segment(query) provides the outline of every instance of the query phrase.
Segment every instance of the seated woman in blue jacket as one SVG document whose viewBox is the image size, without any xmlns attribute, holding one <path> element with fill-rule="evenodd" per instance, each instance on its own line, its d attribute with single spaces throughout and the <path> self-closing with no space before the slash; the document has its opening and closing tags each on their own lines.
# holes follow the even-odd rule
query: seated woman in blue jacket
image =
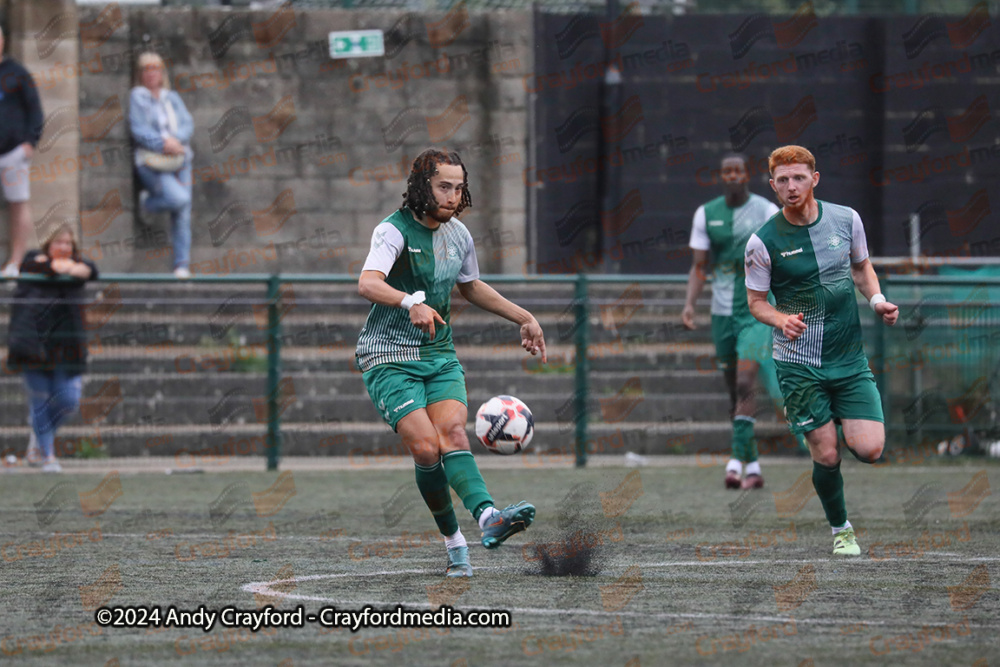
<svg viewBox="0 0 1000 667">
<path fill-rule="evenodd" d="M 20 267 L 20 277 L 15 291 L 8 334 L 8 369 L 22 373 L 28 393 L 33 434 L 31 444 L 39 448 L 44 459 L 44 471 L 59 472 L 61 468 L 55 456 L 54 441 L 57 428 L 77 411 L 82 391 L 82 375 L 86 369 L 88 348 L 84 319 L 84 282 L 98 278 L 97 265 L 81 256 L 73 227 L 64 223 L 57 226 L 45 239 L 40 250 L 29 250 Z"/>
<path fill-rule="evenodd" d="M 189 145 L 193 130 L 193 120 L 179 95 L 170 89 L 164 61 L 158 54 L 147 52 L 140 55 L 137 61 L 135 81 L 137 85 L 130 91 L 129 127 L 136 146 L 136 170 L 147 196 L 141 196 L 142 208 L 148 212 L 169 211 L 171 215 L 174 256 L 174 274 L 179 278 L 189 278 L 191 231 L 192 179 L 191 164 L 193 153 Z"/>
</svg>

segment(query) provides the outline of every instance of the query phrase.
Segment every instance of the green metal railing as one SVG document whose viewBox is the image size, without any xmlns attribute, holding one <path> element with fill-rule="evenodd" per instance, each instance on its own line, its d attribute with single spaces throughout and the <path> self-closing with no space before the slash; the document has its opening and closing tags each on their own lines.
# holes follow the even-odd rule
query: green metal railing
<svg viewBox="0 0 1000 667">
<path fill-rule="evenodd" d="M 929 335 L 950 336 L 956 329 L 968 336 L 970 332 L 1000 330 L 1000 276 L 947 276 L 881 275 L 882 292 L 901 309 L 900 322 L 892 329 L 875 322 L 872 314 L 862 314 L 868 341 L 878 363 L 873 363 L 889 432 L 900 432 L 899 413 L 892 401 L 902 398 L 892 389 L 899 386 L 902 371 L 913 372 L 912 366 L 890 364 L 888 360 L 906 348 L 912 328 L 913 310 L 930 303 Z M 572 310 L 575 318 L 573 340 L 575 360 L 574 416 L 576 465 L 581 468 L 587 464 L 589 377 L 589 321 L 592 305 L 599 302 L 590 295 L 591 286 L 615 284 L 686 284 L 688 275 L 483 275 L 484 281 L 494 284 L 560 284 L 573 287 Z M 355 284 L 358 277 L 344 274 L 241 274 L 237 275 L 197 275 L 186 281 L 195 284 L 257 284 L 265 287 L 267 316 L 266 456 L 268 470 L 277 469 L 282 447 L 280 391 L 282 376 L 282 286 L 288 284 Z M 969 352 L 967 357 L 950 364 L 933 365 L 920 362 L 920 376 L 913 374 L 914 382 L 935 380 L 942 395 L 958 396 L 968 384 L 968 369 L 986 372 L 986 397 L 1000 367 L 1000 350 L 987 347 Z M 124 284 L 161 283 L 179 284 L 172 275 L 104 273 L 99 282 Z M 948 289 L 976 289 L 979 300 L 964 298 Z M 976 423 L 980 427 L 996 427 L 983 421 L 996 417 L 983 412 Z M 967 310 L 976 316 L 970 323 L 961 320 Z M 952 424 L 952 428 L 971 428 L 971 424 Z M 22 280 L 47 279 L 42 277 L 22 276 Z M 929 294 L 937 300 L 927 300 Z"/>
<path fill-rule="evenodd" d="M 630 284 L 635 283 L 682 284 L 687 282 L 687 275 L 666 276 L 662 275 L 575 275 L 483 275 L 482 280 L 494 284 L 573 284 L 574 288 L 575 333 L 574 337 L 575 359 L 575 444 L 576 466 L 583 467 L 587 462 L 588 423 L 587 402 L 590 394 L 588 352 L 589 339 L 588 324 L 590 308 L 589 286 L 593 284 Z M 266 454 L 268 470 L 277 470 L 281 449 L 281 423 L 279 399 L 281 376 L 281 286 L 285 284 L 354 284 L 358 277 L 345 274 L 247 274 L 234 275 L 194 275 L 187 282 L 198 284 L 259 284 L 267 287 L 267 385 L 266 390 L 267 419 Z M 123 284 L 156 283 L 177 284 L 177 279 L 169 274 L 102 273 L 99 282 L 115 282 Z"/>
</svg>

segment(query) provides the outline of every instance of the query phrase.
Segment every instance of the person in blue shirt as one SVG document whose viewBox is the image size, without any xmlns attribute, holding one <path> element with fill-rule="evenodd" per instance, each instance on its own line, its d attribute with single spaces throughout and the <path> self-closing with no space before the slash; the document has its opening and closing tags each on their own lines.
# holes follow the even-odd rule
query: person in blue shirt
<svg viewBox="0 0 1000 667">
<path fill-rule="evenodd" d="M 193 154 L 189 144 L 193 133 L 193 120 L 179 95 L 170 89 L 164 61 L 157 53 L 145 52 L 138 57 L 136 71 L 136 85 L 131 89 L 129 115 L 130 129 L 136 148 L 136 171 L 145 192 L 140 196 L 141 208 L 147 212 L 170 211 L 174 254 L 173 266 L 175 277 L 189 279 L 191 232 L 192 176 L 191 166 Z"/>
</svg>

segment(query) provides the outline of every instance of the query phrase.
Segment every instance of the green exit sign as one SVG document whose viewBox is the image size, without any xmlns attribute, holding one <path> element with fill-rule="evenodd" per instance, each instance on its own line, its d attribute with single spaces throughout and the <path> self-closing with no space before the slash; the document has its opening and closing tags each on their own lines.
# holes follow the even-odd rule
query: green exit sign
<svg viewBox="0 0 1000 667">
<path fill-rule="evenodd" d="M 329 33 L 329 43 L 330 57 L 336 59 L 362 57 L 375 57 L 384 55 L 384 42 L 382 30 L 363 30 L 361 31 L 342 31 Z"/>
</svg>

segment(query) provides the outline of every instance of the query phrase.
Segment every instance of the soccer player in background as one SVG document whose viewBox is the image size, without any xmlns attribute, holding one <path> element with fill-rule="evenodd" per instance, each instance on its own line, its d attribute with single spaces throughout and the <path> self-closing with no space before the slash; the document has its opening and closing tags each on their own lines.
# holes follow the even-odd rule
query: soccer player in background
<svg viewBox="0 0 1000 667">
<path fill-rule="evenodd" d="M 535 507 L 524 501 L 497 511 L 470 449 L 466 433 L 467 401 L 464 371 L 457 358 L 450 323 L 450 295 L 455 285 L 468 302 L 518 324 L 523 348 L 547 362 L 543 330 L 531 313 L 507 300 L 480 279 L 473 237 L 456 216 L 472 204 L 466 168 L 457 153 L 431 149 L 422 152 L 412 164 L 403 206 L 376 226 L 359 281 L 359 293 L 373 304 L 357 343 L 356 360 L 369 395 L 384 420 L 398 433 L 414 460 L 417 485 L 445 540 L 448 556 L 447 577 L 472 576 L 466 540 L 460 531 L 451 500 L 449 483 L 480 525 L 484 548 L 495 548 L 533 523 Z"/>
<path fill-rule="evenodd" d="M 838 438 L 834 418 L 841 422 L 846 445 L 861 462 L 872 463 L 880 458 L 885 438 L 881 400 L 865 353 L 855 293 L 856 287 L 886 325 L 894 325 L 899 310 L 880 293 L 879 282 L 870 261 L 863 224 L 857 212 L 848 207 L 816 200 L 813 192 L 820 179 L 813 154 L 801 146 L 784 146 L 773 151 L 769 159 L 770 183 L 784 208 L 750 238 L 745 253 L 747 299 L 752 316 L 773 329 L 773 356 L 791 430 L 805 434 L 813 460 L 813 483 L 834 533 L 834 555 L 861 555 L 853 529 L 847 518 Z M 777 303 L 771 306 L 766 297 L 770 289 Z"/>
<path fill-rule="evenodd" d="M 694 307 L 711 269 L 713 279 L 711 313 L 711 330 L 715 346 L 718 366 L 723 372 L 730 397 L 730 415 L 733 424 L 732 455 L 725 469 L 725 487 L 731 489 L 761 488 L 764 484 L 754 432 L 756 406 L 755 389 L 757 375 L 774 383 L 773 368 L 769 362 L 771 348 L 770 331 L 750 315 L 746 300 L 743 263 L 744 248 L 751 235 L 779 210 L 772 202 L 749 191 L 749 178 L 745 156 L 731 153 L 722 159 L 720 171 L 724 194 L 699 207 L 695 212 L 689 244 L 693 251 L 682 321 L 686 328 L 695 330 Z"/>
</svg>

